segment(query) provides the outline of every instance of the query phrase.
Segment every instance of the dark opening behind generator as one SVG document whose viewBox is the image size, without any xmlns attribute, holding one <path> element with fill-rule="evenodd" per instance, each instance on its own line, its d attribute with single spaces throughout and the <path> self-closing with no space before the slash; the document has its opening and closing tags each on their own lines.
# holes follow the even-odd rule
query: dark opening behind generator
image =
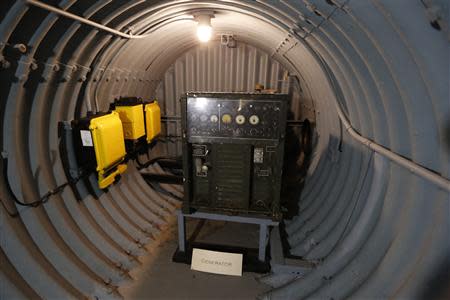
<svg viewBox="0 0 450 300">
<path fill-rule="evenodd" d="M 259 215 L 277 220 L 281 219 L 280 206 L 280 192 L 287 110 L 289 98 L 286 94 L 210 93 L 188 93 L 181 98 L 183 135 L 182 139 L 183 147 L 184 195 L 183 213 L 191 213 L 196 210 L 208 212 L 245 215 Z"/>
</svg>

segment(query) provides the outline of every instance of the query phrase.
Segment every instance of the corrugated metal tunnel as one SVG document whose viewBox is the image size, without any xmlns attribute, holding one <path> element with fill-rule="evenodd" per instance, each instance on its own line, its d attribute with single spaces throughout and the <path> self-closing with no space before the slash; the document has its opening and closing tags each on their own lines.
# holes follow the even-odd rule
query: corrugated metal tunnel
<svg viewBox="0 0 450 300">
<path fill-rule="evenodd" d="M 421 298 L 433 291 L 439 292 L 439 280 L 447 285 L 450 247 L 449 221 L 450 133 L 448 1 L 367 0 L 239 1 L 114 1 L 48 0 L 42 2 L 122 32 L 125 36 L 83 23 L 20 0 L 0 2 L 0 123 L 2 160 L 1 207 L 0 298 L 104 298 L 121 297 L 119 288 L 132 280 L 128 273 L 141 265 L 140 258 L 152 255 L 151 248 L 171 223 L 181 190 L 169 185 L 172 196 L 148 187 L 132 162 L 120 182 L 94 199 L 80 181 L 77 185 L 85 197 L 79 202 L 70 188 L 53 190 L 68 180 L 60 152 L 58 122 L 75 119 L 91 111 L 107 110 L 114 97 L 125 95 L 159 99 L 164 116 L 179 116 L 178 96 L 187 91 L 252 91 L 257 83 L 292 94 L 292 109 L 297 120 L 313 120 L 315 131 L 312 159 L 294 218 L 284 222 L 291 253 L 316 263 L 316 267 L 302 276 L 273 273 L 261 279 L 274 288 L 260 297 L 274 299 L 329 298 Z M 196 24 L 192 19 L 193 11 L 214 10 L 213 32 L 234 35 L 238 47 L 229 49 L 216 39 L 201 46 L 195 36 Z M 176 142 L 158 146 L 155 152 L 166 155 L 179 155 L 180 145 Z M 14 197 L 28 204 L 48 194 L 49 201 L 35 208 L 15 205 Z M 167 135 L 176 136 L 182 132 L 178 123 L 169 123 L 162 128 Z M 381 145 L 409 162 L 402 165 L 373 145 Z M 355 138 L 349 126 L 369 141 Z M 418 171 L 407 163 L 424 167 Z"/>
</svg>

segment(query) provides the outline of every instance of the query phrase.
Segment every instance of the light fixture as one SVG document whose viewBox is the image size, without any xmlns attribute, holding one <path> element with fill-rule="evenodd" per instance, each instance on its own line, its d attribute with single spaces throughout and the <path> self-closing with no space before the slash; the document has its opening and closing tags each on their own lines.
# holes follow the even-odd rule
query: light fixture
<svg viewBox="0 0 450 300">
<path fill-rule="evenodd" d="M 211 39 L 213 32 L 211 24 L 211 18 L 215 16 L 214 15 L 213 12 L 207 11 L 203 12 L 200 12 L 194 15 L 195 18 L 197 22 L 197 36 L 200 42 L 204 43 L 209 41 Z"/>
</svg>

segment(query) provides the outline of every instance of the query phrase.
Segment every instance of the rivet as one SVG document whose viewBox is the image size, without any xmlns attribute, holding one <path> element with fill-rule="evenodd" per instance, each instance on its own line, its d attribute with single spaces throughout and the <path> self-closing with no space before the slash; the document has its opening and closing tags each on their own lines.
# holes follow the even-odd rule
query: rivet
<svg viewBox="0 0 450 300">
<path fill-rule="evenodd" d="M 25 53 L 27 51 L 27 47 L 23 44 L 16 44 L 12 47 L 17 50 L 21 53 Z"/>
</svg>

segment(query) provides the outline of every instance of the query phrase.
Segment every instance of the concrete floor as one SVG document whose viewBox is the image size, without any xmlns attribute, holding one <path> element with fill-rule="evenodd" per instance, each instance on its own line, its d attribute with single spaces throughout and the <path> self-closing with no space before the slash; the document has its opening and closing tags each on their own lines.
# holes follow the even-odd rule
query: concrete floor
<svg viewBox="0 0 450 300">
<path fill-rule="evenodd" d="M 271 288 L 256 280 L 264 274 L 245 273 L 240 277 L 211 274 L 191 270 L 188 264 L 172 263 L 172 256 L 177 247 L 177 240 L 176 223 L 173 223 L 161 238 L 165 240 L 151 250 L 151 254 L 142 259 L 143 265 L 130 275 L 135 279 L 129 284 L 119 289 L 125 299 L 253 299 Z M 258 225 L 206 221 L 195 241 L 210 243 L 217 243 L 229 245 L 257 248 L 258 242 Z M 192 233 L 198 221 L 190 219 L 187 223 L 188 236 Z"/>
</svg>

